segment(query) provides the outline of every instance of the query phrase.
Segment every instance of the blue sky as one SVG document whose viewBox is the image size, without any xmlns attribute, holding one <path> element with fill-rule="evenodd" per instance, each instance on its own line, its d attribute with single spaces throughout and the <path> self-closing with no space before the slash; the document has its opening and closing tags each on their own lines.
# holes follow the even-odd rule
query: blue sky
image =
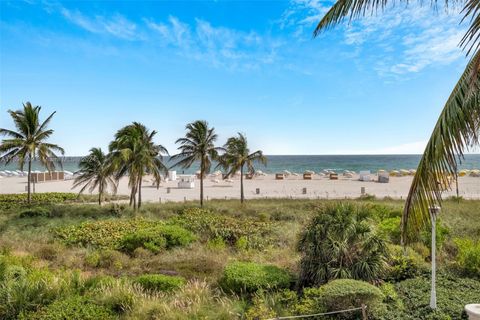
<svg viewBox="0 0 480 320">
<path fill-rule="evenodd" d="M 93 146 L 106 147 L 117 129 L 133 121 L 139 121 L 158 131 L 158 141 L 173 154 L 176 150 L 174 141 L 184 134 L 185 123 L 204 118 L 219 131 L 219 144 L 238 131 L 245 132 L 253 149 L 261 149 L 268 154 L 358 154 L 421 153 L 445 101 L 467 62 L 465 55 L 457 46 L 465 30 L 457 8 L 434 11 L 427 6 L 396 6 L 381 14 L 366 17 L 350 25 L 343 25 L 312 40 L 312 32 L 319 19 L 332 3 L 321 1 L 190 1 L 61 2 L 28 0 L 24 1 L 0 1 L 0 127 L 12 127 L 6 109 L 19 109 L 25 100 L 42 106 L 42 114 L 57 111 L 51 126 L 56 131 L 52 141 L 64 146 L 68 155 L 83 155 Z"/>
</svg>

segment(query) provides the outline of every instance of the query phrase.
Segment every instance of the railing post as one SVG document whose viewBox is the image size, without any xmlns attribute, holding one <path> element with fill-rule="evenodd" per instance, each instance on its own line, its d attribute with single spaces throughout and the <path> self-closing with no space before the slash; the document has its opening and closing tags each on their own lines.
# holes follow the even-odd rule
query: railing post
<svg viewBox="0 0 480 320">
<path fill-rule="evenodd" d="M 367 320 L 367 318 L 366 305 L 364 304 L 361 305 L 362 311 L 362 320 Z"/>
</svg>

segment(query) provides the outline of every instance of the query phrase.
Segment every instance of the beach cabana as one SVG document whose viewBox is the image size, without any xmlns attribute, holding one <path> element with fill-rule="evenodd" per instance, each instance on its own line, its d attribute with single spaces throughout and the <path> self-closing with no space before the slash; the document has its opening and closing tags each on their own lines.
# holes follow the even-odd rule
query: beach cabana
<svg viewBox="0 0 480 320">
<path fill-rule="evenodd" d="M 332 180 L 338 180 L 338 174 L 333 172 L 332 171 L 329 175 L 329 179 Z"/>
<path fill-rule="evenodd" d="M 390 174 L 387 172 L 383 170 L 379 170 L 378 173 L 378 182 L 381 183 L 389 183 L 389 178 Z"/>
<path fill-rule="evenodd" d="M 372 179 L 371 174 L 369 170 L 364 170 L 366 171 L 360 171 L 359 174 L 359 180 L 362 181 L 371 181 Z"/>
<path fill-rule="evenodd" d="M 178 175 L 178 188 L 183 189 L 193 189 L 195 186 L 195 175 Z"/>
<path fill-rule="evenodd" d="M 303 179 L 306 180 L 312 180 L 312 174 L 308 172 L 304 172 L 303 175 Z"/>
</svg>

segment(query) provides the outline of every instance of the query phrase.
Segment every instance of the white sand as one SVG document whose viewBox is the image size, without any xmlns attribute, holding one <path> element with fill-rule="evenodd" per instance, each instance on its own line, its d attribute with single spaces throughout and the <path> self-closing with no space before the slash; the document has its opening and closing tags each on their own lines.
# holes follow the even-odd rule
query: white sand
<svg viewBox="0 0 480 320">
<path fill-rule="evenodd" d="M 398 199 L 406 197 L 412 180 L 412 176 L 396 177 L 390 177 L 390 183 L 366 182 L 358 181 L 358 176 L 349 179 L 339 176 L 339 180 L 332 180 L 314 174 L 313 180 L 303 180 L 301 176 L 291 176 L 283 180 L 275 180 L 274 175 L 267 175 L 244 181 L 246 199 L 263 198 L 328 198 L 332 199 L 355 198 L 361 196 L 361 187 L 365 187 L 365 192 L 380 198 L 387 196 Z M 177 189 L 177 181 L 162 182 L 160 188 L 152 187 L 150 178 L 144 178 L 144 185 L 142 189 L 142 197 L 144 201 L 159 202 L 172 201 L 199 200 L 199 180 L 195 180 L 195 189 Z M 214 178 L 207 177 L 204 181 L 205 198 L 212 199 L 226 199 L 239 198 L 240 192 L 240 183 L 238 178 L 234 178 L 232 183 L 226 182 L 219 179 L 218 183 L 213 182 Z M 459 194 L 466 199 L 480 199 L 480 178 L 472 177 L 459 177 Z M 35 187 L 36 192 L 78 192 L 78 189 L 71 189 L 74 180 L 37 183 Z M 0 194 L 25 192 L 26 177 L 10 177 L 0 179 Z M 118 190 L 118 194 L 128 195 L 129 191 L 126 178 L 122 178 Z M 455 188 L 450 191 L 444 193 L 444 197 L 455 195 Z M 260 188 L 260 195 L 255 194 L 256 188 Z M 307 188 L 307 193 L 303 194 L 303 188 Z M 171 188 L 170 193 L 167 193 L 167 187 Z"/>
</svg>

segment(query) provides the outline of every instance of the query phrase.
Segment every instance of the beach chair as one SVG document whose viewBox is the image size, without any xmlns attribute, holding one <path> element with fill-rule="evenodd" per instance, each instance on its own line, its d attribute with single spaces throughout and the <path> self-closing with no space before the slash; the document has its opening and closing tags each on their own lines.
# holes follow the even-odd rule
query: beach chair
<svg viewBox="0 0 480 320">
<path fill-rule="evenodd" d="M 275 178 L 277 180 L 284 180 L 284 173 L 276 173 Z"/>
<path fill-rule="evenodd" d="M 249 173 L 245 175 L 245 178 L 248 180 L 252 180 L 253 178 L 253 174 L 251 173 Z"/>
<path fill-rule="evenodd" d="M 310 173 L 304 173 L 303 175 L 303 179 L 306 180 L 312 180 L 312 174 Z"/>
<path fill-rule="evenodd" d="M 336 173 L 330 173 L 329 178 L 331 180 L 338 180 L 338 174 Z"/>
</svg>

